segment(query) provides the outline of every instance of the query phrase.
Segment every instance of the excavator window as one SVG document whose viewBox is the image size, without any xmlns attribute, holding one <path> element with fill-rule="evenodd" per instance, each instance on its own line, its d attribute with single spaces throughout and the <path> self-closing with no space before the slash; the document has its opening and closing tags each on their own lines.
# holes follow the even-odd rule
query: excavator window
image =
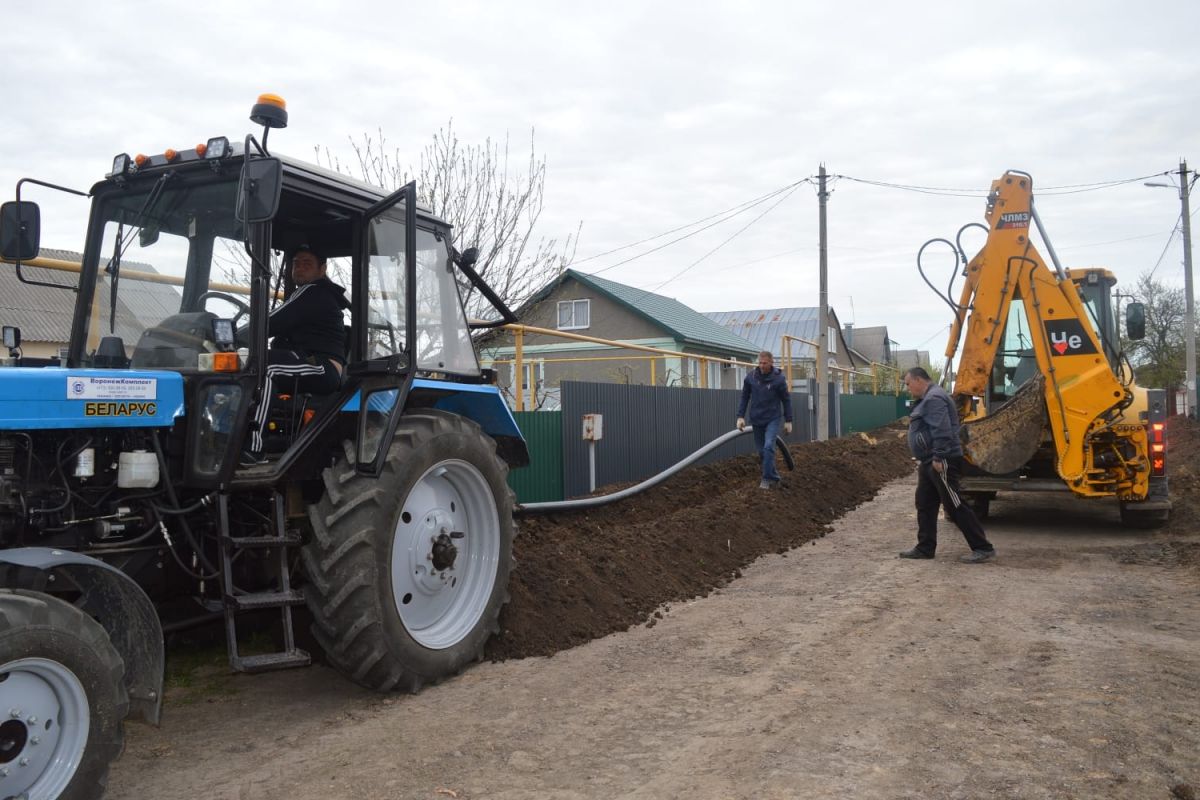
<svg viewBox="0 0 1200 800">
<path fill-rule="evenodd" d="M 1012 397 L 1020 386 L 1029 378 L 1036 374 L 1038 369 L 1029 330 L 1025 307 L 1017 295 L 1011 301 L 1000 347 L 996 351 L 988 397 L 988 408 L 989 412 Z"/>
</svg>

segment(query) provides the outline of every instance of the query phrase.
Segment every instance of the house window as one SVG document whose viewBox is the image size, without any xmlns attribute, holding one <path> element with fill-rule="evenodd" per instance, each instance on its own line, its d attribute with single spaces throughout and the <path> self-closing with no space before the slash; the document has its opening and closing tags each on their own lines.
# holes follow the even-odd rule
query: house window
<svg viewBox="0 0 1200 800">
<path fill-rule="evenodd" d="M 707 387 L 711 389 L 718 389 L 722 387 L 721 377 L 723 364 L 716 362 L 708 362 Z"/>
<path fill-rule="evenodd" d="M 561 330 L 584 329 L 590 327 L 590 300 L 584 299 L 583 300 L 561 301 L 557 304 L 558 321 L 557 328 Z"/>
<path fill-rule="evenodd" d="M 829 353 L 837 354 L 837 349 L 838 333 L 836 328 L 831 326 L 827 328 L 827 349 Z"/>
</svg>

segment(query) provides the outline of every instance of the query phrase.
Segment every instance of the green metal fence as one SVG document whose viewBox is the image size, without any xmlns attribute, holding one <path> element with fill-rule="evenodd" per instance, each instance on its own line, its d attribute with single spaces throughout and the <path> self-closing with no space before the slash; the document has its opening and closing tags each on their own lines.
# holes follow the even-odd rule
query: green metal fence
<svg viewBox="0 0 1200 800">
<path fill-rule="evenodd" d="M 516 422 L 526 439 L 530 455 L 530 466 L 511 470 L 508 477 L 509 484 L 516 493 L 519 503 L 555 501 L 564 499 L 563 472 L 562 412 L 558 411 L 513 412 Z"/>
<path fill-rule="evenodd" d="M 863 394 L 845 394 L 840 397 L 840 409 L 843 435 L 863 431 L 867 431 L 887 424 L 907 414 L 907 395 L 895 396 L 888 394 L 875 395 Z"/>
</svg>

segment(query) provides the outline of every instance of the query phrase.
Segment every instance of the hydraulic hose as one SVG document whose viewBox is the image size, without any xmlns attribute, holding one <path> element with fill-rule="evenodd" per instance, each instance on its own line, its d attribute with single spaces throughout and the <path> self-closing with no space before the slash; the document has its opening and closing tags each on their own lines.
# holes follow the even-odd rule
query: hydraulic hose
<svg viewBox="0 0 1200 800">
<path fill-rule="evenodd" d="M 734 430 L 724 434 L 700 448 L 674 465 L 636 485 L 607 495 L 562 501 L 532 503 L 515 506 L 514 513 L 519 515 L 590 509 L 628 498 L 661 483 L 692 464 L 705 455 L 744 434 L 753 431 L 752 427 L 748 426 L 743 430 Z M 776 448 L 782 453 L 788 470 L 794 472 L 795 466 L 794 459 L 784 440 L 777 436 L 775 442 Z"/>
</svg>

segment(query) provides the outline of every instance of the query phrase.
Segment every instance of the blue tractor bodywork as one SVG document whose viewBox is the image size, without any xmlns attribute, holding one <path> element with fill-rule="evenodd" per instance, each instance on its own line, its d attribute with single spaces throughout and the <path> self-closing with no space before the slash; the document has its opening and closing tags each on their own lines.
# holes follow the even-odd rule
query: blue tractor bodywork
<svg viewBox="0 0 1200 800">
<path fill-rule="evenodd" d="M 100 429 L 171 427 L 184 413 L 184 381 L 180 373 L 167 371 L 80 369 L 44 367 L 40 368 L 12 368 L 0 370 L 0 430 Z"/>
</svg>

